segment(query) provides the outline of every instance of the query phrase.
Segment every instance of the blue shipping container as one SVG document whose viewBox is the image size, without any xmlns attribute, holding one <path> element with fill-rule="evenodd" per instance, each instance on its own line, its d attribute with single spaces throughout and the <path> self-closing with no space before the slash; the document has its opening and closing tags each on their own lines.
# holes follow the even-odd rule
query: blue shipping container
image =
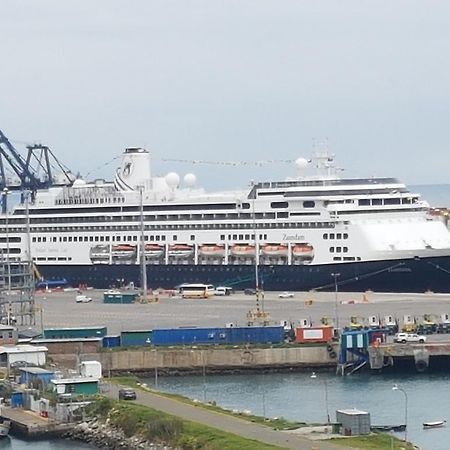
<svg viewBox="0 0 450 450">
<path fill-rule="evenodd" d="M 220 328 L 191 328 L 161 329 L 153 330 L 152 343 L 155 345 L 180 345 L 213 344 L 233 344 L 235 345 L 249 343 L 253 344 L 280 343 L 284 341 L 284 329 L 280 326 L 269 326 L 265 327 L 242 327 Z"/>
<path fill-rule="evenodd" d="M 22 407 L 23 405 L 23 392 L 13 392 L 11 395 L 11 405 L 13 408 L 16 407 Z"/>
<path fill-rule="evenodd" d="M 152 344 L 152 336 L 153 332 L 150 330 L 146 331 L 121 331 L 121 346 L 125 347 L 132 346 L 147 346 Z"/>
<path fill-rule="evenodd" d="M 89 338 L 94 337 L 98 338 L 103 337 L 107 334 L 107 327 L 82 327 L 78 328 L 58 328 L 44 329 L 43 334 L 43 339 L 66 339 Z"/>
<path fill-rule="evenodd" d="M 120 347 L 121 345 L 121 340 L 120 335 L 116 335 L 118 336 L 107 336 L 103 337 L 102 344 L 103 348 L 109 348 Z"/>
</svg>

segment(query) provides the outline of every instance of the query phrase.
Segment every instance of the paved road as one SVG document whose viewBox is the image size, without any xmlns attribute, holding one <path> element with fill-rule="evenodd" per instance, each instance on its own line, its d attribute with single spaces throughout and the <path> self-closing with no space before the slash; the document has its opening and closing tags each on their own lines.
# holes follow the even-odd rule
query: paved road
<svg viewBox="0 0 450 450">
<path fill-rule="evenodd" d="M 298 450 L 355 450 L 355 448 L 350 449 L 350 447 L 337 445 L 327 442 L 312 441 L 303 437 L 299 436 L 294 433 L 285 431 L 277 431 L 263 425 L 257 424 L 235 417 L 187 404 L 177 400 L 168 398 L 151 392 L 137 391 L 137 398 L 136 403 L 156 409 L 183 419 L 193 421 L 247 438 L 289 449 Z M 111 397 L 117 399 L 119 387 L 111 384 L 108 394 Z"/>
</svg>

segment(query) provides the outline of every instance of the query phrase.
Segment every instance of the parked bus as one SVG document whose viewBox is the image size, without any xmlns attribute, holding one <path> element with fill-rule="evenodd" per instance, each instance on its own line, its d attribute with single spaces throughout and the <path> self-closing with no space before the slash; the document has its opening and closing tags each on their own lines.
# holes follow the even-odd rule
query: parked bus
<svg viewBox="0 0 450 450">
<path fill-rule="evenodd" d="M 182 298 L 208 298 L 214 296 L 215 290 L 213 285 L 205 284 L 183 284 L 179 286 L 179 292 Z"/>
</svg>

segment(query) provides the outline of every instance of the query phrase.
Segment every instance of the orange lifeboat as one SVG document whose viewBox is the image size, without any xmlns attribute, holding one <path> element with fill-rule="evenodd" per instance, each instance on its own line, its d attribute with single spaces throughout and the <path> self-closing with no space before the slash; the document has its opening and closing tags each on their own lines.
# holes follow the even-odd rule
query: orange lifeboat
<svg viewBox="0 0 450 450">
<path fill-rule="evenodd" d="M 146 244 L 145 247 L 145 255 L 149 257 L 159 257 L 163 255 L 164 251 L 164 246 L 157 244 Z"/>
<path fill-rule="evenodd" d="M 267 244 L 262 247 L 262 254 L 266 256 L 287 256 L 288 254 L 288 247 L 287 245 L 279 244 Z"/>
<path fill-rule="evenodd" d="M 120 244 L 116 245 L 112 245 L 112 251 L 113 255 L 123 255 L 134 254 L 136 251 L 136 246 L 128 244 Z"/>
<path fill-rule="evenodd" d="M 199 253 L 201 256 L 210 257 L 223 257 L 225 253 L 225 247 L 224 245 L 216 244 L 204 244 L 199 247 Z"/>
<path fill-rule="evenodd" d="M 243 244 L 237 244 L 232 246 L 231 250 L 231 254 L 234 256 L 241 257 L 254 257 L 255 255 L 255 248 L 253 245 Z"/>
<path fill-rule="evenodd" d="M 292 253 L 294 257 L 305 258 L 309 258 L 313 257 L 314 251 L 314 249 L 312 245 L 304 243 L 299 243 L 301 244 L 295 244 L 292 248 Z"/>
<path fill-rule="evenodd" d="M 182 258 L 191 256 L 193 253 L 193 248 L 191 245 L 185 244 L 172 244 L 174 245 L 169 245 L 169 247 L 168 252 L 169 256 L 181 257 Z"/>
</svg>

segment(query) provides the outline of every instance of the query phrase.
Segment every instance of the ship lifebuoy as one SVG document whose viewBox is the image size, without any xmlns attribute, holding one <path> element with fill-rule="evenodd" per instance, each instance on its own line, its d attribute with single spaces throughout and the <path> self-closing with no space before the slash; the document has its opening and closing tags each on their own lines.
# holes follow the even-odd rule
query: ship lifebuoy
<svg viewBox="0 0 450 450">
<path fill-rule="evenodd" d="M 426 360 L 420 359 L 415 361 L 415 365 L 417 372 L 422 373 L 428 370 L 428 363 Z"/>
</svg>

